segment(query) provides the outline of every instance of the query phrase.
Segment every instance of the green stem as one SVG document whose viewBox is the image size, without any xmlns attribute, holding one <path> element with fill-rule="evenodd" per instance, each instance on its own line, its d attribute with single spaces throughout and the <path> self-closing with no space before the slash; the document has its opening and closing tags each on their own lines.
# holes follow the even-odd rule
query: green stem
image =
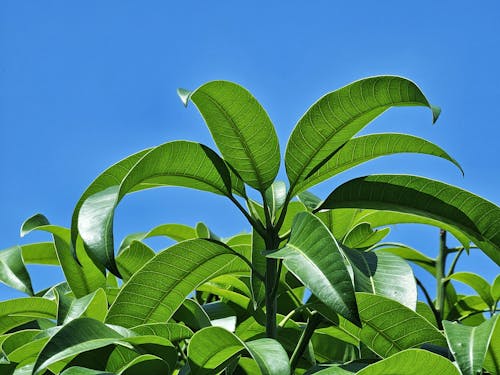
<svg viewBox="0 0 500 375">
<path fill-rule="evenodd" d="M 457 252 L 454 258 L 447 274 L 448 277 L 452 275 L 453 274 L 457 263 L 461 255 L 465 249 L 462 246 Z"/>
<path fill-rule="evenodd" d="M 299 360 L 302 356 L 315 330 L 323 318 L 321 316 L 318 312 L 314 311 L 309 318 L 306 326 L 302 333 L 302 334 L 290 360 L 290 366 L 293 374 L 293 372 L 297 365 Z"/>
<path fill-rule="evenodd" d="M 442 229 L 440 231 L 440 242 L 439 251 L 438 255 L 436 259 L 436 281 L 437 285 L 436 300 L 436 310 L 438 314 L 438 325 L 440 329 L 443 329 L 442 325 L 442 321 L 444 317 L 445 291 L 447 283 L 445 276 L 446 259 L 448 252 L 446 244 L 446 231 Z"/>
<path fill-rule="evenodd" d="M 429 306 L 430 307 L 437 322 L 440 320 L 440 315 L 436 309 L 432 300 L 427 290 L 423 284 L 419 279 L 415 277 L 416 282 L 417 284 L 421 289 L 424 294 L 424 295 Z"/>
<path fill-rule="evenodd" d="M 242 213 L 254 229 L 264 238 L 266 237 L 266 232 L 261 223 L 253 218 L 245 209 L 234 196 L 229 196 L 230 199 Z"/>
</svg>

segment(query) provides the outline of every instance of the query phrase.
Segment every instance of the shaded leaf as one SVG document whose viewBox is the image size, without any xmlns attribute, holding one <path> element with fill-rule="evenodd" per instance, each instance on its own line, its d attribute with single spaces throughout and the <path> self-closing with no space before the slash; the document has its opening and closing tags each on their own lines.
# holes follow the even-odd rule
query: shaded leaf
<svg viewBox="0 0 500 375">
<path fill-rule="evenodd" d="M 356 293 L 359 311 L 363 326 L 361 332 L 361 340 L 372 350 L 383 358 L 388 357 L 400 351 L 411 348 L 419 347 L 425 343 L 429 343 L 437 345 L 446 346 L 446 341 L 442 334 L 430 323 L 424 318 L 415 312 L 403 305 L 397 302 L 382 296 L 364 293 Z"/>
<path fill-rule="evenodd" d="M 469 192 L 447 184 L 421 177 L 405 175 L 372 175 L 351 180 L 345 183 L 332 192 L 323 203 L 319 209 L 340 208 L 368 208 L 404 212 L 432 218 L 456 227 L 465 233 L 492 259 L 500 265 L 500 207 Z"/>
<path fill-rule="evenodd" d="M 23 260 L 21 247 L 17 246 L 0 251 L 0 282 L 15 289 L 30 295 L 34 295 L 30 277 Z"/>
<path fill-rule="evenodd" d="M 296 215 L 292 227 L 291 237 L 284 248 L 266 255 L 270 258 L 283 259 L 283 264 L 291 272 L 325 304 L 331 309 L 355 323 L 359 322 L 352 281 L 343 259 L 339 246 L 332 235 L 321 221 L 310 213 L 304 212 Z"/>
</svg>

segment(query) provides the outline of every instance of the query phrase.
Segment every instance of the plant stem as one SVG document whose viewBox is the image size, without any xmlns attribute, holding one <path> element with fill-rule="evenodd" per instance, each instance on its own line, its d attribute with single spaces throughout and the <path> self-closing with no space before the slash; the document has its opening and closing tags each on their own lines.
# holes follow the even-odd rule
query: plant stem
<svg viewBox="0 0 500 375">
<path fill-rule="evenodd" d="M 277 336 L 276 318 L 277 310 L 277 299 L 275 295 L 274 297 L 272 291 L 275 282 L 277 270 L 277 259 L 267 258 L 266 263 L 265 287 L 266 291 L 265 301 L 266 307 L 266 336 L 269 338 L 276 338 Z"/>
<path fill-rule="evenodd" d="M 434 305 L 434 304 L 427 290 L 423 284 L 419 279 L 415 277 L 416 282 L 417 284 L 421 289 L 424 294 L 425 297 L 428 304 L 431 309 L 436 320 L 438 322 L 440 318 L 440 316 Z"/>
<path fill-rule="evenodd" d="M 290 366 L 293 374 L 293 372 L 297 365 L 299 360 L 302 356 L 315 330 L 321 321 L 322 319 L 321 315 L 315 311 L 311 313 L 306 326 L 302 333 L 302 334 L 290 360 Z"/>
<path fill-rule="evenodd" d="M 446 256 L 447 258 L 448 250 L 446 244 L 446 231 L 440 228 L 440 242 L 439 251 L 438 255 L 436 259 L 436 281 L 437 285 L 436 298 L 436 310 L 438 314 L 438 325 L 440 329 L 443 329 L 442 325 L 442 321 L 444 317 L 445 291 L 447 282 L 445 278 Z"/>
<path fill-rule="evenodd" d="M 465 249 L 462 246 L 457 252 L 451 264 L 447 275 L 448 277 L 452 275 L 453 274 L 457 263 L 461 255 Z"/>
</svg>

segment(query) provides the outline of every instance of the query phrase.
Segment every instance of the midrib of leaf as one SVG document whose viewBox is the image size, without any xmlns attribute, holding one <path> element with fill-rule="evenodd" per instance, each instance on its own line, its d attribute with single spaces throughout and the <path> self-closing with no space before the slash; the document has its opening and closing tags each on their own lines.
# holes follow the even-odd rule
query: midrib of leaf
<svg viewBox="0 0 500 375">
<path fill-rule="evenodd" d="M 376 292 L 375 283 L 373 277 L 373 275 L 369 266 L 368 262 L 367 262 L 365 257 L 361 255 L 361 257 L 363 262 L 366 267 L 367 270 L 369 274 L 369 277 L 370 283 L 372 287 L 373 294 L 377 294 Z"/>
<path fill-rule="evenodd" d="M 262 178 L 258 169 L 257 164 L 246 143 L 241 141 L 241 139 L 245 139 L 242 134 L 240 130 L 236 125 L 229 113 L 223 109 L 217 101 L 217 100 L 208 94 L 202 91 L 198 93 L 205 95 L 221 112 L 226 119 L 230 124 L 233 129 L 239 136 L 237 138 L 250 162 L 256 174 L 257 179 L 260 187 L 263 188 L 263 183 Z M 210 128 L 208 129 L 212 132 Z"/>
<path fill-rule="evenodd" d="M 172 291 L 172 289 L 170 290 L 164 291 L 160 299 L 158 299 L 145 317 L 141 319 L 146 323 L 152 315 L 158 308 Z M 200 263 L 193 263 L 192 267 L 188 267 L 189 273 L 194 272 L 200 265 Z M 229 255 L 226 253 L 220 254 L 215 256 L 208 259 L 201 264 L 204 264 L 221 256 Z M 205 278 L 202 282 L 209 280 L 216 274 L 220 272 L 220 268 Z M 234 263 L 238 259 L 234 259 L 226 264 L 224 268 L 228 267 Z M 177 278 L 175 286 L 182 280 L 178 279 Z M 140 306 L 145 306 L 144 304 Z M 116 314 L 119 315 L 121 314 Z"/>
</svg>

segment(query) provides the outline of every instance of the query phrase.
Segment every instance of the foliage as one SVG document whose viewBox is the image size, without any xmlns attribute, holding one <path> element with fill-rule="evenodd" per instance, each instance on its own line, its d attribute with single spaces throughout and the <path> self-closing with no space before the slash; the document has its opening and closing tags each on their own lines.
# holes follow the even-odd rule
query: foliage
<svg viewBox="0 0 500 375">
<path fill-rule="evenodd" d="M 28 219 L 21 228 L 22 236 L 36 230 L 51 233 L 53 241 L 13 247 L 0 252 L 0 281 L 29 296 L 0 302 L 0 373 L 5 374 L 233 374 L 451 374 L 499 374 L 497 306 L 500 295 L 500 277 L 491 285 L 477 274 L 453 271 L 462 253 L 478 248 L 500 265 L 500 208 L 487 200 L 446 183 L 410 175 L 374 175 L 357 178 L 339 186 L 323 201 L 307 189 L 357 165 L 382 156 L 400 153 L 420 153 L 442 158 L 462 168 L 450 155 L 429 141 L 405 134 L 376 134 L 354 137 L 361 129 L 391 106 L 421 106 L 431 109 L 434 122 L 440 114 L 413 82 L 401 77 L 385 76 L 362 79 L 323 96 L 301 117 L 287 142 L 284 161 L 288 183 L 276 180 L 282 159 L 278 140 L 273 124 L 259 102 L 243 87 L 227 81 L 208 82 L 192 92 L 178 90 L 185 105 L 192 102 L 201 113 L 221 154 L 200 143 L 172 141 L 134 154 L 106 169 L 85 191 L 75 206 L 70 229 L 53 225 L 40 213 Z M 113 232 L 114 211 L 123 197 L 132 192 L 164 186 L 181 186 L 226 196 L 249 222 L 252 231 L 221 240 L 205 225 L 162 224 L 146 233 L 133 233 L 115 247 Z M 392 223 L 421 223 L 441 228 L 440 247 L 433 258 L 403 244 L 383 243 Z M 34 291 L 25 264 L 42 264 L 62 267 L 66 281 L 42 291 Z M 436 299 L 432 301 L 425 286 L 414 277 L 411 265 L 422 267 L 436 278 Z M 163 235 L 178 243 L 156 253 L 142 240 Z M 452 285 L 457 282 L 471 286 L 477 295 L 458 295 Z M 463 245 L 457 248 L 448 247 L 447 232 Z M 260 202 L 249 197 L 248 189 L 255 189 L 261 198 Z M 417 301 L 417 286 L 422 288 L 426 301 Z M 455 256 L 447 269 L 448 256 Z"/>
</svg>

